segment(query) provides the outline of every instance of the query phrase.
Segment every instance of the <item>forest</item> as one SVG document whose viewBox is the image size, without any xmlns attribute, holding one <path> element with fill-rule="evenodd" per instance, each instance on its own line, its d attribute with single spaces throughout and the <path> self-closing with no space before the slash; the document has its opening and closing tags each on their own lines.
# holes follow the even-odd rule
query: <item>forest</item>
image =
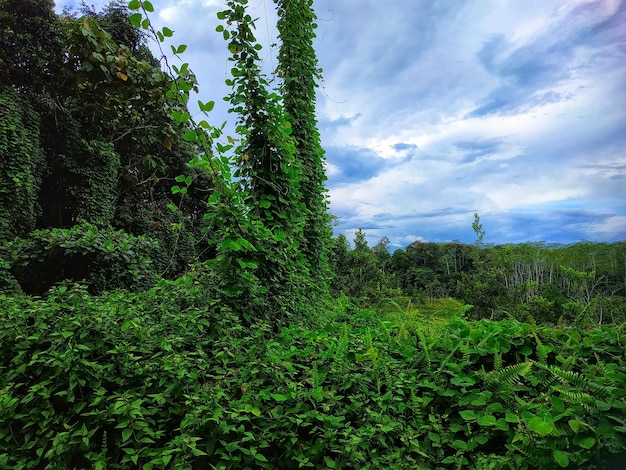
<svg viewBox="0 0 626 470">
<path fill-rule="evenodd" d="M 312 0 L 274 0 L 280 42 L 275 81 L 266 78 L 247 0 L 225 0 L 215 33 L 222 37 L 230 55 L 229 103 L 237 135 L 227 135 L 226 124 L 210 123 L 214 102 L 197 102 L 198 114 L 189 111 L 200 86 L 170 28 L 156 29 L 150 20 L 156 9 L 150 1 L 112 2 L 100 12 L 89 6 L 56 14 L 51 0 L 0 0 L 0 468 L 41 469 L 257 469 L 325 468 L 478 469 L 621 469 L 626 457 L 626 242 L 606 243 L 487 245 L 479 214 L 474 214 L 475 243 L 416 241 L 392 252 L 386 236 L 370 248 L 364 230 L 335 237 L 325 184 L 325 157 L 315 115 L 315 96 L 321 73 L 313 46 L 316 19 Z"/>
</svg>

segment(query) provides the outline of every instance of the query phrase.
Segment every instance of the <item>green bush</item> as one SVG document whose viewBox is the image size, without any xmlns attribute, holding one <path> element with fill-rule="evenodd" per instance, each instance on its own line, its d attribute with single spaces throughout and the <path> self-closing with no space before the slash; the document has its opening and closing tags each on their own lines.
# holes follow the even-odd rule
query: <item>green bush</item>
<svg viewBox="0 0 626 470">
<path fill-rule="evenodd" d="M 314 328 L 292 325 L 273 335 L 271 323 L 259 323 L 243 329 L 236 316 L 211 300 L 211 288 L 196 274 L 160 284 L 144 294 L 114 293 L 95 298 L 79 286 L 54 288 L 45 300 L 0 296 L 0 467 L 5 468 L 325 468 L 513 468 L 517 469 L 576 468 L 606 468 L 608 459 L 626 451 L 626 336 L 623 328 L 610 327 L 581 332 L 571 329 L 538 327 L 513 321 L 454 321 L 429 333 L 415 324 L 388 320 L 374 312 L 359 311 L 357 323 L 345 315 Z"/>
<path fill-rule="evenodd" d="M 121 231 L 105 228 L 100 228 L 88 223 L 83 223 L 67 229 L 59 228 L 33 231 L 29 236 L 4 243 L 0 248 L 0 254 L 10 266 L 12 274 L 25 293 L 41 295 L 56 283 L 67 280 L 87 283 L 91 293 L 98 293 L 119 288 L 134 289 L 146 288 L 155 283 L 157 274 L 153 267 L 152 259 L 158 252 L 158 242 L 143 236 L 136 237 Z M 10 277 L 5 283 L 10 283 Z"/>
</svg>

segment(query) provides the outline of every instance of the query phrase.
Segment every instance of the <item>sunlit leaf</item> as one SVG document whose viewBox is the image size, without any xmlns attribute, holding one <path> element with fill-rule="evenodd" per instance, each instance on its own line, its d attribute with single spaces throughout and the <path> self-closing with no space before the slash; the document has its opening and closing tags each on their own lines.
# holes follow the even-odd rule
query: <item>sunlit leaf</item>
<svg viewBox="0 0 626 470">
<path fill-rule="evenodd" d="M 151 2 L 149 1 L 143 1 L 142 4 L 143 8 L 148 12 L 154 12 L 154 8 Z"/>
<path fill-rule="evenodd" d="M 553 452 L 553 456 L 555 460 L 560 466 L 564 468 L 568 466 L 569 464 L 569 459 L 567 454 L 561 450 L 555 449 Z"/>
</svg>

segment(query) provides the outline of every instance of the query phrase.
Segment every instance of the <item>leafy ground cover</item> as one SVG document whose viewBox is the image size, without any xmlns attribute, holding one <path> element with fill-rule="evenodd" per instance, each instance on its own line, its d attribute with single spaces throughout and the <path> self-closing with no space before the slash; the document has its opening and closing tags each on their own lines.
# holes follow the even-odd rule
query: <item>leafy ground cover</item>
<svg viewBox="0 0 626 470">
<path fill-rule="evenodd" d="M 400 315 L 397 308 L 373 310 L 353 309 L 342 299 L 315 326 L 293 325 L 275 333 L 263 322 L 244 329 L 237 316 L 206 301 L 204 287 L 188 275 L 176 283 L 166 283 L 143 294 L 114 293 L 95 297 L 79 286 L 62 286 L 51 291 L 46 299 L 0 296 L 0 468 L 301 468 L 529 468 L 607 468 L 626 453 L 626 333 L 623 325 L 587 330 L 539 327 L 514 321 L 464 321 L 461 306 L 447 299 L 446 321 L 432 321 L 437 327 L 426 327 L 423 315 Z"/>
</svg>

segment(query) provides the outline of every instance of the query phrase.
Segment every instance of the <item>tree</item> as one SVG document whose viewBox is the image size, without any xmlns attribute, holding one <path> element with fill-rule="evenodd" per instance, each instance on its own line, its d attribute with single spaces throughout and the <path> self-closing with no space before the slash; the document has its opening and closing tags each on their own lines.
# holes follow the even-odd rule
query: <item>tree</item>
<svg viewBox="0 0 626 470">
<path fill-rule="evenodd" d="M 478 214 L 479 213 L 474 213 L 474 220 L 472 224 L 472 228 L 476 235 L 476 242 L 475 242 L 478 247 L 482 246 L 483 242 L 483 239 L 485 235 L 485 232 L 481 223 L 480 222 L 480 218 Z"/>
<path fill-rule="evenodd" d="M 277 25 L 281 41 L 279 56 L 278 75 L 283 79 L 282 94 L 285 110 L 288 116 L 296 149 L 296 158 L 301 162 L 302 172 L 300 179 L 300 187 L 305 208 L 303 238 L 301 242 L 301 248 L 313 278 L 313 288 L 318 289 L 317 297 L 324 296 L 327 292 L 327 280 L 329 276 L 328 258 L 331 236 L 330 219 L 327 208 L 327 191 L 324 184 L 326 177 L 324 166 L 325 159 L 315 116 L 315 90 L 320 73 L 313 44 L 316 15 L 312 8 L 313 0 L 276 0 L 279 19 Z"/>
<path fill-rule="evenodd" d="M 120 252 L 108 255 L 131 261 L 134 257 L 124 250 L 135 242 L 116 235 L 119 228 L 139 237 L 148 236 L 159 242 L 158 247 L 140 242 L 135 247 L 150 246 L 141 256 L 150 256 L 152 273 L 175 276 L 187 270 L 193 261 L 211 255 L 200 246 L 206 193 L 212 186 L 210 178 L 202 173 L 188 169 L 186 165 L 196 154 L 196 148 L 179 137 L 190 129 L 170 119 L 170 110 L 175 103 L 168 95 L 172 82 L 142 42 L 142 37 L 129 22 L 127 9 L 116 2 L 98 14 L 87 9 L 87 16 L 58 18 L 53 12 L 51 3 L 33 0 L 1 0 L 3 8 L 0 13 L 2 41 L 12 47 L 0 60 L 16 69 L 4 75 L 0 98 L 5 118 L 0 126 L 1 160 L 0 196 L 4 213 L 0 225 L 0 238 L 8 241 L 18 234 L 28 243 L 15 243 L 25 252 L 16 254 L 11 262 L 26 291 L 31 278 L 38 277 L 38 291 L 72 273 L 90 273 L 91 278 L 107 277 L 107 263 L 93 263 L 92 254 L 99 252 L 98 236 L 109 234 L 110 241 L 119 239 L 121 244 L 106 245 Z M 89 238 L 94 246 L 85 246 L 84 257 L 64 242 L 57 229 L 63 229 L 67 239 L 75 239 L 74 227 L 94 227 L 99 235 Z M 171 193 L 172 182 L 181 174 L 188 174 L 191 181 L 185 200 Z M 48 270 L 48 278 L 33 275 L 40 261 L 55 266 L 63 266 L 70 252 L 75 269 Z M 56 240 L 61 246 L 43 248 L 47 241 Z M 31 232 L 35 228 L 45 231 L 36 236 Z M 45 253 L 45 261 L 31 251 Z M 32 11 L 32 18 L 22 11 Z M 78 237 L 82 244 L 88 239 Z"/>
<path fill-rule="evenodd" d="M 54 4 L 51 0 L 0 0 L 0 87 L 10 86 L 22 92 L 29 91 L 39 93 L 45 88 L 50 86 L 50 82 L 56 77 L 63 58 L 62 51 L 62 39 L 61 24 L 53 10 Z"/>
</svg>

